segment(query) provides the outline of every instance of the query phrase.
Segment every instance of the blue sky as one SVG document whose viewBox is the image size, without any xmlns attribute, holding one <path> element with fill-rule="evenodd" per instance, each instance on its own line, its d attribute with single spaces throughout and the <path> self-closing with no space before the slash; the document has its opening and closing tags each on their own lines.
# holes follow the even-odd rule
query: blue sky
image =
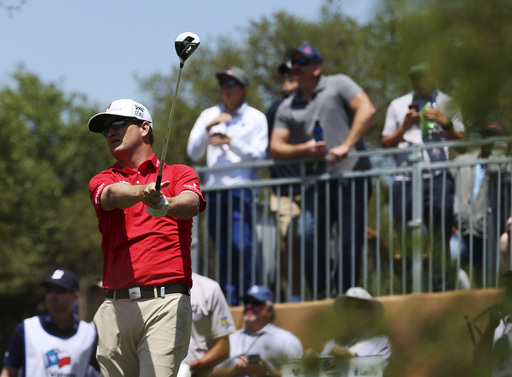
<svg viewBox="0 0 512 377">
<path fill-rule="evenodd" d="M 28 71 L 36 73 L 45 82 L 57 82 L 64 91 L 84 93 L 90 100 L 106 106 L 114 98 L 130 98 L 142 100 L 134 75 L 145 77 L 155 72 L 168 73 L 173 64 L 180 64 L 174 50 L 174 39 L 181 33 L 187 31 L 196 33 L 201 38 L 201 44 L 213 44 L 219 36 L 238 31 L 251 20 L 256 20 L 282 10 L 308 20 L 317 20 L 322 0 L 150 0 L 144 1 L 122 0 L 91 0 L 80 2 L 65 0 L 26 0 L 20 11 L 11 15 L 0 8 L 0 87 L 8 83 L 8 74 L 14 71 L 18 64 L 23 64 Z M 338 0 L 346 14 L 364 23 L 371 19 L 380 0 Z M 3 5 L 18 5 L 20 0 L 4 0 Z"/>
</svg>

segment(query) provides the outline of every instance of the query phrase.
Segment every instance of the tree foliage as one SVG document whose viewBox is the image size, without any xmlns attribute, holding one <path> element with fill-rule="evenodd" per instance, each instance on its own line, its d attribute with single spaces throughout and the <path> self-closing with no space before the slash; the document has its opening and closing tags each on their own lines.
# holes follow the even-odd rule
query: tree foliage
<svg viewBox="0 0 512 377">
<path fill-rule="evenodd" d="M 99 248 L 98 233 L 92 209 L 88 200 L 88 179 L 102 166 L 106 167 L 111 158 L 101 140 L 90 133 L 85 126 L 93 110 L 87 106 L 83 97 L 74 94 L 67 96 L 54 84 L 43 83 L 37 76 L 21 69 L 12 74 L 12 84 L 0 90 L 0 124 L 0 151 L 4 157 L 0 161 L 0 171 L 4 179 L 0 180 L 0 189 L 4 197 L 0 204 L 0 257 L 3 262 L 0 266 L 0 293 L 17 294 L 28 282 L 33 282 L 56 267 L 65 267 L 84 274 L 94 270 L 97 274 L 101 260 L 101 252 Z"/>
<path fill-rule="evenodd" d="M 220 37 L 214 46 L 201 45 L 182 71 L 186 82 L 184 90 L 180 89 L 175 122 L 177 130 L 171 142 L 175 161 L 188 161 L 183 153 L 190 130 L 200 111 L 220 101 L 214 72 L 231 65 L 242 66 L 252 78 L 247 102 L 265 112 L 272 100 L 280 96 L 281 79 L 275 68 L 284 60 L 289 49 L 306 42 L 313 44 L 324 55 L 323 74 L 345 73 L 354 79 L 369 95 L 378 111 L 366 139 L 372 147 L 378 147 L 388 105 L 391 100 L 411 90 L 407 74 L 411 65 L 428 61 L 436 72 L 440 89 L 453 96 L 462 110 L 468 131 L 478 131 L 485 121 L 491 118 L 507 124 L 511 110 L 511 76 L 507 67 L 512 49 L 512 26 L 508 20 L 512 14 L 512 0 L 473 0 L 461 2 L 444 2 L 440 0 L 425 3 L 415 0 L 382 0 L 377 17 L 366 25 L 361 25 L 344 14 L 342 1 L 325 0 L 317 20 L 307 21 L 287 12 L 280 12 L 252 21 L 238 32 L 241 40 L 235 40 L 229 35 Z M 140 78 L 141 87 L 151 95 L 153 106 L 166 119 L 170 106 L 173 91 L 171 87 L 176 81 L 178 69 L 174 67 L 170 74 L 156 74 L 146 78 Z"/>
</svg>

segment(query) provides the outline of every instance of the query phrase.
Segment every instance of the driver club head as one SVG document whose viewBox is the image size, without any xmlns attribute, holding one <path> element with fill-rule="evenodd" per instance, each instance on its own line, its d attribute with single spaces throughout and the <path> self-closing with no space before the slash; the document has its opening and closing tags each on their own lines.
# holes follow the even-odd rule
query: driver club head
<svg viewBox="0 0 512 377">
<path fill-rule="evenodd" d="M 175 41 L 175 46 L 176 52 L 180 60 L 182 67 L 184 62 L 188 59 L 197 48 L 200 43 L 200 39 L 196 34 L 189 32 L 184 32 L 177 37 Z"/>
</svg>

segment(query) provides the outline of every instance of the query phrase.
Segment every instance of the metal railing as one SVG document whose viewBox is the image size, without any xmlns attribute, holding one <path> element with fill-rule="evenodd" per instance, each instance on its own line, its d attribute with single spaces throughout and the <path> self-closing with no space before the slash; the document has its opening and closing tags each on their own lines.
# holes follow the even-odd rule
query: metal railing
<svg viewBox="0 0 512 377">
<path fill-rule="evenodd" d="M 201 187 L 207 201 L 207 209 L 194 220 L 192 251 L 193 270 L 220 282 L 230 303 L 235 305 L 249 282 L 271 286 L 278 302 L 313 300 L 332 297 L 354 285 L 362 286 L 376 296 L 455 289 L 497 287 L 501 272 L 511 269 L 511 246 L 500 256 L 500 236 L 506 232 L 506 219 L 512 216 L 510 173 L 512 157 L 507 156 L 467 161 L 454 160 L 425 163 L 421 157 L 426 149 L 461 148 L 489 145 L 498 141 L 511 143 L 512 138 L 490 138 L 486 140 L 433 143 L 401 149 L 377 149 L 351 153 L 350 157 L 371 157 L 372 169 L 338 174 L 307 175 L 307 164 L 313 160 L 268 160 L 215 168 L 195 167 L 202 183 L 204 174 L 236 167 L 258 169 L 260 178 L 243 186 Z M 480 223 L 482 244 L 477 248 L 473 238 L 462 232 L 465 225 L 460 217 L 449 221 L 451 205 L 468 208 L 469 235 L 475 233 L 474 224 L 481 211 L 473 198 L 463 204 L 464 177 L 469 173 L 471 184 L 476 178 L 474 171 L 477 164 L 494 167 L 492 174 L 488 173 L 483 182 L 485 216 Z M 343 226 L 348 226 L 353 237 L 356 231 L 355 224 L 356 208 L 362 211 L 365 236 L 360 250 L 352 241 L 349 253 L 361 255 L 361 266 L 353 262 L 350 268 L 351 282 L 343 278 L 343 249 Z M 336 215 L 326 220 L 323 229 L 317 229 L 318 219 L 313 220 L 313 247 L 308 249 L 298 212 L 305 214 L 307 195 L 313 195 L 313 203 L 322 203 Z M 271 179 L 268 171 L 273 165 L 299 163 L 301 176 Z M 352 185 L 351 196 L 362 190 L 363 203 L 357 208 L 351 198 L 343 198 L 344 188 L 323 183 L 342 180 Z M 281 205 L 286 199 L 285 191 L 296 187 L 295 205 Z M 409 166 L 396 166 L 394 156 L 409 152 Z M 280 215 L 288 215 L 292 220 L 287 228 L 281 229 Z M 351 210 L 351 224 L 343 224 L 343 212 Z M 461 232 L 453 237 L 440 229 L 449 229 L 453 226 Z M 464 244 L 468 244 L 467 258 L 456 251 Z M 324 237 L 325 250 L 318 250 L 319 237 Z M 331 198 L 337 199 L 338 208 L 331 208 Z M 406 207 L 405 195 L 411 195 L 410 207 Z M 249 220 L 249 228 L 232 224 L 242 224 L 245 219 Z M 434 196 L 434 186 L 441 189 L 442 194 Z M 449 192 L 454 184 L 453 199 L 444 192 Z M 246 242 L 253 243 L 248 253 Z M 398 212 L 406 215 L 397 220 Z M 349 208 L 342 208 L 343 199 Z M 238 208 L 238 216 L 231 215 Z M 230 195 L 240 189 L 238 195 Z M 307 273 L 313 274 L 308 281 Z M 358 181 L 364 182 L 355 188 Z"/>
</svg>

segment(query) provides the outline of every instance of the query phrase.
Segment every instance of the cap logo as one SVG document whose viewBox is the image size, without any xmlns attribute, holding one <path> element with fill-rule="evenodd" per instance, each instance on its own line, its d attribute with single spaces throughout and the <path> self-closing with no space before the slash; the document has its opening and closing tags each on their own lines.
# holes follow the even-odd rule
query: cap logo
<svg viewBox="0 0 512 377">
<path fill-rule="evenodd" d="M 144 118 L 144 108 L 140 106 L 135 105 L 135 116 L 137 116 L 143 118 Z"/>
<path fill-rule="evenodd" d="M 308 45 L 304 47 L 304 51 L 308 54 L 311 54 L 311 47 Z"/>
<path fill-rule="evenodd" d="M 51 279 L 55 280 L 59 280 L 63 277 L 64 273 L 64 271 L 62 270 L 57 270 L 52 274 Z"/>
<path fill-rule="evenodd" d="M 249 292 L 252 294 L 258 293 L 259 291 L 259 287 L 257 286 L 253 286 L 250 290 Z"/>
</svg>

